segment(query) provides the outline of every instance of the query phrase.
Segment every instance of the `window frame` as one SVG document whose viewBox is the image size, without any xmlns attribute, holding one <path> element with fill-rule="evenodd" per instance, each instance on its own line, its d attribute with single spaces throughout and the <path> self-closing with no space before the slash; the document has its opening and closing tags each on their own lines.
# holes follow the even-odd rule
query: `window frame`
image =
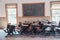
<svg viewBox="0 0 60 40">
<path fill-rule="evenodd" d="M 52 6 L 55 2 L 55 4 L 60 4 L 60 1 L 51 1 L 50 3 L 50 7 L 51 19 L 52 22 L 52 10 L 60 10 L 60 8 L 56 9 L 53 9 Z"/>
<path fill-rule="evenodd" d="M 15 5 L 16 7 L 15 6 L 16 10 L 16 25 L 18 22 L 18 8 L 16 3 L 13 4 L 13 3 L 9 4 L 5 4 L 5 8 L 6 14 L 6 26 L 8 23 L 8 9 L 7 11 L 8 7 L 6 6 L 10 6 L 11 4 L 11 6 Z"/>
</svg>

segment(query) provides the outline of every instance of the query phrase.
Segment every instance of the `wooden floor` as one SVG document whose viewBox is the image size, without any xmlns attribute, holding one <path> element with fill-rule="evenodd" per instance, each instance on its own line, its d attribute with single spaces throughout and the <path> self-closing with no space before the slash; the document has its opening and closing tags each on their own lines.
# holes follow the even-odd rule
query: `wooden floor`
<svg viewBox="0 0 60 40">
<path fill-rule="evenodd" d="M 0 30 L 0 40 L 60 40 L 60 36 L 55 36 L 57 37 L 51 36 L 45 36 L 47 37 L 43 36 L 42 37 L 37 35 L 38 36 L 34 35 L 36 36 L 29 35 L 31 36 L 25 36 L 27 35 L 23 36 L 23 35 L 20 36 L 16 34 L 17 35 L 12 36 L 4 37 L 8 34 L 6 33 L 2 30 Z"/>
</svg>

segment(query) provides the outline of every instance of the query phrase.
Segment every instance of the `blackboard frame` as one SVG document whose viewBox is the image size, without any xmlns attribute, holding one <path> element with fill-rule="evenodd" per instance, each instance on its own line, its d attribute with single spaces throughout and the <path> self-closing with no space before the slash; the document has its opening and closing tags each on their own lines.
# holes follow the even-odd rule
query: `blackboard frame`
<svg viewBox="0 0 60 40">
<path fill-rule="evenodd" d="M 21 17 L 45 17 L 45 2 L 41 2 L 43 3 L 22 3 L 22 10 L 23 16 Z M 44 11 L 43 16 L 25 16 L 24 14 L 24 10 L 23 6 L 26 5 L 31 5 L 32 4 L 44 4 L 44 9 L 43 13 Z"/>
</svg>

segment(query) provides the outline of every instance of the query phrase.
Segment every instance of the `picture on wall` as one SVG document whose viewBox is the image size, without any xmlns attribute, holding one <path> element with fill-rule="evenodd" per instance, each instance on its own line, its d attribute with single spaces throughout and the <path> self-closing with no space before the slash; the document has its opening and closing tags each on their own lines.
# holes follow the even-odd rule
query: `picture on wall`
<svg viewBox="0 0 60 40">
<path fill-rule="evenodd" d="M 29 3 L 25 4 L 21 4 L 23 5 L 23 16 L 44 16 L 45 10 L 45 3 L 35 3 L 27 4 Z"/>
</svg>

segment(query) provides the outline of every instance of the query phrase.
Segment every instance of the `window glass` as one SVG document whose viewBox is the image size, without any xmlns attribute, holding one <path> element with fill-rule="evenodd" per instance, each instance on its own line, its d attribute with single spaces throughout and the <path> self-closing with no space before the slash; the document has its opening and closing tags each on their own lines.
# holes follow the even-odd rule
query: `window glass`
<svg viewBox="0 0 60 40">
<path fill-rule="evenodd" d="M 60 4 L 53 4 L 52 7 L 53 8 L 52 11 L 52 21 L 54 21 L 58 24 L 60 20 Z"/>
<path fill-rule="evenodd" d="M 16 11 L 15 4 L 12 8 L 11 4 L 9 8 L 9 5 L 7 9 L 8 15 L 8 23 L 10 23 L 14 25 L 16 24 Z"/>
</svg>

